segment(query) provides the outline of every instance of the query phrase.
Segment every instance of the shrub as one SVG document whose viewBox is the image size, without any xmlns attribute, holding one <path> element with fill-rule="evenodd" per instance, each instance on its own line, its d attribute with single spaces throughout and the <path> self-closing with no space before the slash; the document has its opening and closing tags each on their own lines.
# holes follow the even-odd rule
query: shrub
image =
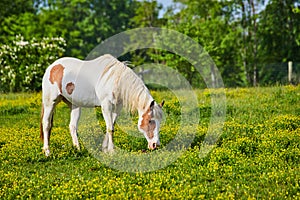
<svg viewBox="0 0 300 200">
<path fill-rule="evenodd" d="M 63 38 L 42 38 L 40 41 L 34 38 L 29 41 L 25 41 L 21 35 L 17 35 L 14 41 L 9 44 L 5 44 L 0 46 L 0 92 L 32 91 L 40 90 L 41 86 L 42 79 L 44 72 L 48 65 L 62 55 L 65 50 L 66 43 Z"/>
</svg>

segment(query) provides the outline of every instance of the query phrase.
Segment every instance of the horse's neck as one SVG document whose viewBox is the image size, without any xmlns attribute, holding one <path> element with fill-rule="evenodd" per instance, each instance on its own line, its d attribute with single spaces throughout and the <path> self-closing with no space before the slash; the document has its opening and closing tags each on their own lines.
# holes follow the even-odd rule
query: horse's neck
<svg viewBox="0 0 300 200">
<path fill-rule="evenodd" d="M 150 95 L 149 91 L 144 91 L 146 92 L 145 96 L 146 94 L 146 98 L 144 99 L 145 101 L 141 103 L 138 103 L 136 108 L 138 111 L 140 117 L 146 112 L 147 112 L 150 107 L 151 102 L 153 101 L 153 97 Z"/>
</svg>

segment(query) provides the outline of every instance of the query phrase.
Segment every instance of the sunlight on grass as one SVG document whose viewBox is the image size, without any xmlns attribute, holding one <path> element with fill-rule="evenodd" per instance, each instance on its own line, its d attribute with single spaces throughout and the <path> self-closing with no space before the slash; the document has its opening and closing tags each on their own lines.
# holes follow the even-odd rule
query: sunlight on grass
<svg viewBox="0 0 300 200">
<path fill-rule="evenodd" d="M 300 101 L 300 86 L 277 87 L 261 88 L 226 89 L 227 101 L 227 108 L 226 119 L 220 137 L 215 145 L 209 147 L 209 143 L 203 144 L 208 130 L 212 111 L 210 97 L 214 91 L 206 90 L 194 90 L 197 95 L 200 120 L 193 128 L 183 127 L 181 132 L 182 136 L 191 130 L 194 134 L 192 142 L 183 153 L 177 156 L 171 151 L 163 150 L 177 136 L 180 141 L 178 122 L 181 110 L 181 106 L 171 93 L 162 91 L 152 91 L 154 98 L 158 100 L 166 99 L 164 110 L 165 114 L 163 125 L 161 129 L 161 149 L 154 151 L 145 150 L 148 144 L 143 137 L 136 137 L 139 133 L 136 127 L 137 119 L 133 114 L 130 120 L 126 121 L 125 117 L 116 128 L 115 143 L 117 147 L 124 154 L 118 154 L 118 158 L 101 153 L 101 139 L 106 126 L 99 112 L 97 123 L 99 126 L 91 134 L 79 133 L 83 150 L 79 151 L 72 147 L 72 143 L 68 128 L 69 112 L 68 108 L 62 104 L 57 107 L 55 114 L 50 146 L 52 153 L 50 157 L 46 159 L 41 150 L 42 144 L 39 138 L 39 120 L 41 100 L 41 93 L 0 94 L 0 101 L 0 137 L 0 199 L 25 199 L 29 198 L 50 199 L 108 198 L 127 199 L 190 199 L 196 197 L 200 199 L 273 199 L 296 199 L 300 197 L 299 183 L 300 177 Z M 160 162 L 162 167 L 151 172 L 143 173 L 139 172 L 135 173 L 122 172 L 106 166 L 122 166 L 132 170 L 142 166 L 151 169 L 150 162 Z M 83 137 L 89 137 L 91 144 L 86 143 Z M 202 152 L 206 144 L 208 153 Z M 101 159 L 96 159 L 94 155 L 101 155 Z M 127 134 L 127 129 L 133 133 Z M 133 159 L 132 155 L 138 156 Z"/>
</svg>

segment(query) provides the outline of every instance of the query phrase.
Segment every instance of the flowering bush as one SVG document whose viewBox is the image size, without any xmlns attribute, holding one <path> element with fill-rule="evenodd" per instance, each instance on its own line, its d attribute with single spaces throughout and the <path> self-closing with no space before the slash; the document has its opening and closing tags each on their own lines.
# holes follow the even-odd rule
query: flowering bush
<svg viewBox="0 0 300 200">
<path fill-rule="evenodd" d="M 45 38 L 38 40 L 34 38 L 29 41 L 25 41 L 21 35 L 17 35 L 14 41 L 10 44 L 5 44 L 0 46 L 0 92 L 30 91 L 35 91 L 40 89 L 43 75 L 45 70 L 49 64 L 62 55 L 65 50 L 66 43 L 63 38 Z"/>
</svg>

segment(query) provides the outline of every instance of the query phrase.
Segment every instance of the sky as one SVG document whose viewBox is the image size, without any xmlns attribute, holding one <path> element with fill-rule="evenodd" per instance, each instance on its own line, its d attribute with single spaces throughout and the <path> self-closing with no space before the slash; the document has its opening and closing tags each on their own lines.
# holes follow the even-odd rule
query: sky
<svg viewBox="0 0 300 200">
<path fill-rule="evenodd" d="M 163 4 L 163 5 L 165 8 L 170 5 L 172 5 L 170 4 L 174 1 L 170 0 L 157 0 L 157 2 Z"/>
<path fill-rule="evenodd" d="M 172 5 L 173 1 L 174 0 L 157 0 L 158 3 L 163 5 L 163 9 L 160 11 L 159 16 L 160 17 L 162 17 L 166 10 L 168 6 Z M 268 4 L 269 0 L 265 0 L 264 5 L 262 6 L 260 6 L 261 11 L 262 10 L 266 8 L 264 7 Z"/>
<path fill-rule="evenodd" d="M 158 4 L 162 4 L 163 5 L 163 9 L 160 11 L 159 16 L 160 17 L 162 17 L 168 6 L 172 5 L 173 1 L 174 0 L 157 0 Z"/>
</svg>

